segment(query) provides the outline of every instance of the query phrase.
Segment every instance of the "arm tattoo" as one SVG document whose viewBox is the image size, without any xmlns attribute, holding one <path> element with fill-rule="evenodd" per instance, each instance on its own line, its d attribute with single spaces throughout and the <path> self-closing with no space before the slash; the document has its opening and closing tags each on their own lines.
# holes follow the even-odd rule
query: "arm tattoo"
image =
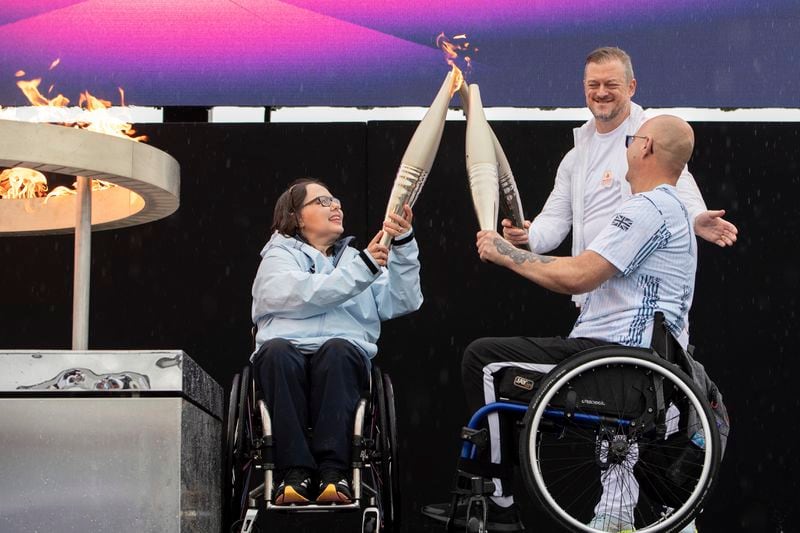
<svg viewBox="0 0 800 533">
<path fill-rule="evenodd" d="M 536 262 L 549 263 L 555 260 L 555 258 L 550 256 L 543 256 L 519 249 L 513 246 L 503 239 L 501 238 L 495 238 L 494 243 L 498 251 L 502 255 L 508 256 L 513 260 L 515 264 L 519 265 L 525 262 Z"/>
</svg>

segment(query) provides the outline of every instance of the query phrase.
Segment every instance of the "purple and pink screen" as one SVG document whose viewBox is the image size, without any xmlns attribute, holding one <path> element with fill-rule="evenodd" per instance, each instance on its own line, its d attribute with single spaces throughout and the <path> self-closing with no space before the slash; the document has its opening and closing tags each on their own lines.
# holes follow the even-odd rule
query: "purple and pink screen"
<svg viewBox="0 0 800 533">
<path fill-rule="evenodd" d="M 435 42 L 437 34 L 465 34 L 474 52 L 469 82 L 480 83 L 486 106 L 582 106 L 581 76 L 585 54 L 601 45 L 618 45 L 631 53 L 639 86 L 636 101 L 651 106 L 754 107 L 796 107 L 800 86 L 795 55 L 785 53 L 797 48 L 800 8 L 794 0 L 764 0 L 757 5 L 749 0 L 600 0 L 436 1 L 278 0 L 0 0 L 0 102 L 1 106 L 22 105 L 26 102 L 15 83 L 17 70 L 43 79 L 42 85 L 75 100 L 83 89 L 115 101 L 118 87 L 124 87 L 128 103 L 143 105 L 369 106 L 428 105 L 449 68 Z M 47 70 L 54 59 L 61 59 L 57 69 Z"/>
</svg>

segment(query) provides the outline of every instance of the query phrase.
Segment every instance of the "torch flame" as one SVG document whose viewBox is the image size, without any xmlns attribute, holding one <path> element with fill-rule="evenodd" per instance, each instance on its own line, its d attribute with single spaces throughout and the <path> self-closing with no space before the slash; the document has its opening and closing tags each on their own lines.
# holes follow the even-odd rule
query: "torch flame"
<svg viewBox="0 0 800 533">
<path fill-rule="evenodd" d="M 464 70 L 467 74 L 471 73 L 472 66 L 471 64 L 472 58 L 466 55 L 460 58 L 460 53 L 466 53 L 470 46 L 469 42 L 460 43 L 452 42 L 456 40 L 466 40 L 466 34 L 460 34 L 455 36 L 452 41 L 442 32 L 436 37 L 436 46 L 441 49 L 444 54 L 446 63 L 456 69 L 456 60 L 462 59 L 465 66 Z M 461 74 L 460 78 L 463 82 L 465 76 Z M 476 47 L 472 52 L 477 52 Z"/>
<path fill-rule="evenodd" d="M 452 78 L 452 82 L 450 90 L 450 94 L 451 98 L 460 88 L 464 82 L 464 76 L 461 70 L 453 63 L 452 70 L 453 73 Z"/>
<path fill-rule="evenodd" d="M 15 77 L 20 77 L 25 76 L 25 72 L 22 70 L 17 70 L 19 71 L 15 72 Z"/>
</svg>

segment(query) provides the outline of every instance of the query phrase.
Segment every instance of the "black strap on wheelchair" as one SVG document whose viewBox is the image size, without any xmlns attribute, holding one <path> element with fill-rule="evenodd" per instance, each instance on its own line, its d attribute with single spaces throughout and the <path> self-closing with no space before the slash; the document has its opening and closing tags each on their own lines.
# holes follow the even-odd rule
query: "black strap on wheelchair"
<svg viewBox="0 0 800 533">
<path fill-rule="evenodd" d="M 672 364 L 676 363 L 677 355 L 682 349 L 675 338 L 669 330 L 663 311 L 657 311 L 654 316 L 654 320 L 653 331 L 651 341 L 651 348 L 664 359 Z"/>
</svg>

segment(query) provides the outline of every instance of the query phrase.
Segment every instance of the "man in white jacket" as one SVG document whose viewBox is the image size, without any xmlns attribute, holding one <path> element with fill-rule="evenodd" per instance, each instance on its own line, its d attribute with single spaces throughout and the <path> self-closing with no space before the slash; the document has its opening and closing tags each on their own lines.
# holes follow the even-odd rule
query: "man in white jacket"
<svg viewBox="0 0 800 533">
<path fill-rule="evenodd" d="M 533 252 L 540 254 L 549 252 L 558 247 L 572 229 L 572 256 L 578 256 L 597 235 L 624 200 L 631 196 L 630 186 L 625 179 L 627 167 L 623 137 L 634 134 L 649 117 L 640 106 L 631 101 L 637 86 L 629 54 L 618 48 L 604 47 L 592 51 L 586 59 L 584 82 L 586 104 L 594 117 L 574 131 L 574 147 L 565 155 L 558 168 L 553 189 L 540 214 L 523 228 L 515 228 L 509 219 L 502 220 L 504 237 L 515 245 L 529 243 Z M 687 206 L 697 236 L 723 247 L 733 245 L 736 241 L 738 229 L 723 218 L 725 210 L 707 210 L 704 200 L 688 168 L 684 168 L 677 185 L 681 201 Z M 579 295 L 573 298 L 579 306 L 582 299 Z"/>
</svg>

